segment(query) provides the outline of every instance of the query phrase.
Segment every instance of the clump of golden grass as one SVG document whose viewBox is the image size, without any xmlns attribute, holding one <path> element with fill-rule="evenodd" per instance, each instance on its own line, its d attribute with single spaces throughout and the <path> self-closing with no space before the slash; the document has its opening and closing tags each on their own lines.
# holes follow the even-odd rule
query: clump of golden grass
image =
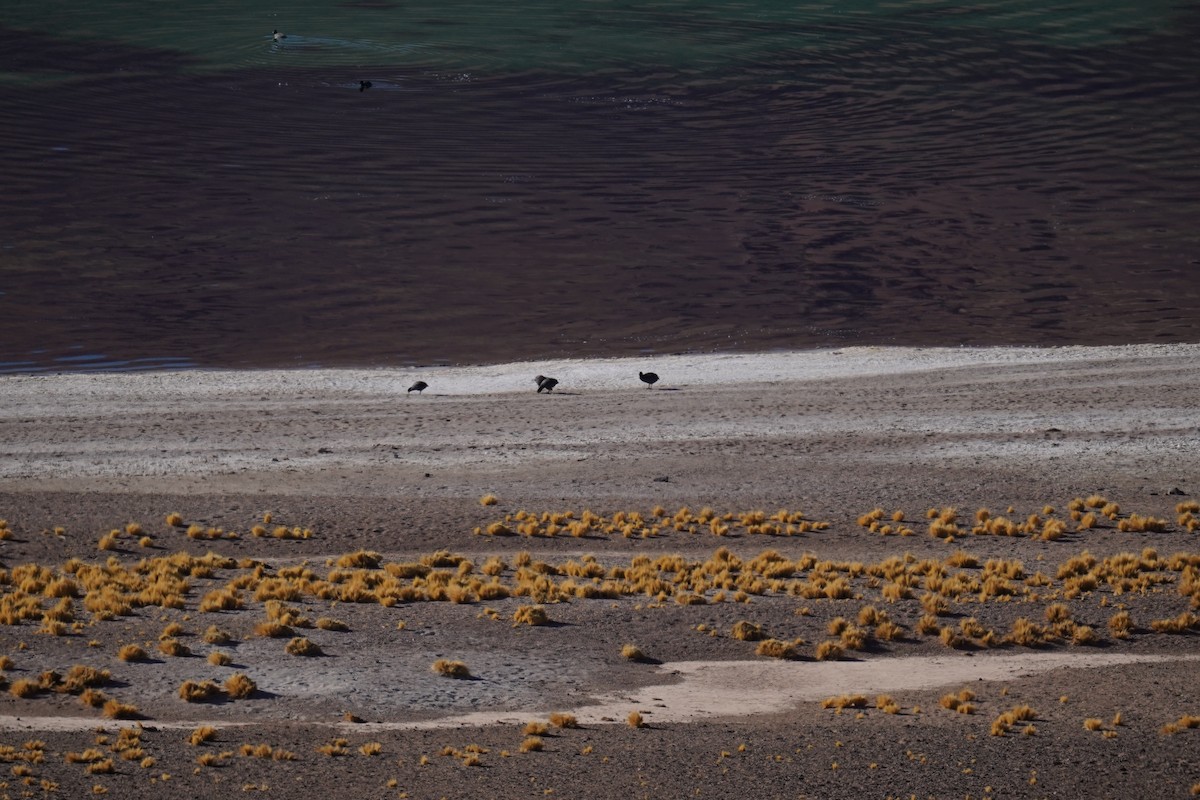
<svg viewBox="0 0 1200 800">
<path fill-rule="evenodd" d="M 108 670 L 102 670 L 85 665 L 73 665 L 69 670 L 58 686 L 54 687 L 56 691 L 77 694 L 88 688 L 103 686 L 110 682 L 111 674 Z"/>
<path fill-rule="evenodd" d="M 539 605 L 530 606 L 526 605 L 522 605 L 515 610 L 513 615 L 514 627 L 524 624 L 530 626 L 541 626 L 549 623 L 549 618 L 544 607 Z"/>
<path fill-rule="evenodd" d="M 218 730 L 212 726 L 202 725 L 191 732 L 187 741 L 193 746 L 198 746 L 216 738 Z"/>
<path fill-rule="evenodd" d="M 320 646 L 305 637 L 296 637 L 291 639 L 285 647 L 285 652 L 292 655 L 311 657 L 320 656 L 324 654 Z"/>
<path fill-rule="evenodd" d="M 544 742 L 540 737 L 534 736 L 530 736 L 523 740 L 519 748 L 520 752 L 526 753 L 542 751 L 544 748 Z"/>
<path fill-rule="evenodd" d="M 522 732 L 528 736 L 541 736 L 546 735 L 549 729 L 547 723 L 540 721 L 534 720 L 526 723 L 523 727 Z"/>
<path fill-rule="evenodd" d="M 1097 731 L 1103 729 L 1103 721 L 1098 718 L 1086 718 L 1083 722 L 1084 729 L 1090 731 Z"/>
<path fill-rule="evenodd" d="M 999 715 L 992 723 L 990 731 L 992 736 L 1004 736 L 1017 722 L 1035 720 L 1037 715 L 1036 711 L 1027 705 L 1020 705 L 1013 708 Z"/>
<path fill-rule="evenodd" d="M 267 620 L 256 624 L 254 631 L 255 635 L 267 638 L 284 638 L 293 636 L 295 632 L 291 627 L 277 620 Z"/>
<path fill-rule="evenodd" d="M 632 661 L 642 662 L 648 660 L 643 651 L 637 646 L 633 644 L 627 644 L 622 647 L 621 655 L 626 659 Z"/>
<path fill-rule="evenodd" d="M 550 713 L 549 719 L 550 724 L 557 728 L 563 729 L 572 728 L 578 728 L 579 724 L 575 716 L 571 714 L 558 712 Z"/>
<path fill-rule="evenodd" d="M 820 661 L 831 660 L 839 660 L 844 656 L 844 651 L 840 643 L 832 640 L 825 640 L 817 645 L 814 656 L 816 660 Z"/>
<path fill-rule="evenodd" d="M 165 521 L 168 526 L 175 527 L 182 527 L 184 523 L 182 515 L 177 512 L 171 512 L 165 516 Z"/>
<path fill-rule="evenodd" d="M 241 673 L 236 673 L 227 679 L 224 685 L 225 692 L 231 697 L 237 699 L 245 698 L 250 696 L 257 690 L 257 686 L 255 682 L 247 676 Z"/>
<path fill-rule="evenodd" d="M 122 703 L 114 698 L 107 701 L 103 707 L 103 715 L 111 719 L 137 719 L 140 715 L 136 705 Z"/>
<path fill-rule="evenodd" d="M 316 620 L 316 627 L 323 630 L 342 632 L 349 631 L 349 626 L 345 623 L 339 620 L 327 617 L 321 617 Z"/>
<path fill-rule="evenodd" d="M 1195 715 L 1185 714 L 1174 722 L 1166 725 L 1162 728 L 1162 733 L 1169 735 L 1188 729 L 1192 729 L 1200 727 L 1200 715 Z"/>
<path fill-rule="evenodd" d="M 116 655 L 122 661 L 145 661 L 148 656 L 142 646 L 135 644 L 127 644 L 120 649 Z"/>
<path fill-rule="evenodd" d="M 184 644 L 173 638 L 168 638 L 161 641 L 158 646 L 158 650 L 165 655 L 175 657 L 185 657 L 191 655 L 190 649 Z"/>
<path fill-rule="evenodd" d="M 375 551 L 358 550 L 358 551 L 340 556 L 336 561 L 336 565 L 341 568 L 346 569 L 358 568 L 359 569 L 377 569 L 382 560 L 382 555 Z"/>
<path fill-rule="evenodd" d="M 795 645 L 791 643 L 771 638 L 760 641 L 756 649 L 757 655 L 781 659 L 790 659 L 795 656 L 796 650 Z"/>
<path fill-rule="evenodd" d="M 1024 617 L 1018 617 L 1014 622 L 1006 639 L 1013 644 L 1029 647 L 1037 647 L 1047 641 L 1047 633 L 1044 627 L 1039 625 Z"/>
<path fill-rule="evenodd" d="M 1179 634 L 1185 634 L 1195 628 L 1200 627 L 1200 617 L 1186 611 L 1173 618 L 1151 620 L 1150 625 L 1151 629 L 1158 633 Z"/>
<path fill-rule="evenodd" d="M 461 661 L 444 659 L 439 659 L 430 667 L 434 673 L 448 677 L 464 679 L 471 677 L 470 671 L 465 663 Z"/>
<path fill-rule="evenodd" d="M 1118 530 L 1124 532 L 1162 532 L 1166 530 L 1168 525 L 1167 521 L 1162 519 L 1146 516 L 1144 517 L 1135 513 L 1124 519 L 1121 519 L 1118 523 Z"/>
<path fill-rule="evenodd" d="M 375 756 L 382 752 L 382 744 L 379 742 L 367 742 L 360 746 L 358 749 L 360 753 L 365 756 Z"/>
<path fill-rule="evenodd" d="M 88 765 L 85 769 L 88 774 L 111 774 L 116 772 L 113 760 L 110 758 L 104 760 L 95 762 Z"/>
<path fill-rule="evenodd" d="M 898 714 L 902 708 L 899 705 L 890 695 L 884 694 L 879 694 L 875 700 L 875 707 L 887 714 Z"/>
<path fill-rule="evenodd" d="M 93 748 L 88 748 L 81 752 L 66 752 L 63 759 L 69 764 L 80 763 L 92 763 L 98 761 L 103 760 L 105 756 L 100 750 Z"/>
<path fill-rule="evenodd" d="M 762 626 L 745 620 L 740 620 L 733 625 L 731 632 L 732 637 L 739 640 L 748 641 L 757 641 L 765 638 L 765 633 Z"/>
<path fill-rule="evenodd" d="M 219 651 L 213 651 L 208 655 L 207 660 L 210 665 L 217 666 L 226 666 L 232 663 L 232 657 L 227 653 Z"/>
<path fill-rule="evenodd" d="M 865 695 L 854 694 L 852 695 L 845 695 L 833 696 L 823 699 L 820 706 L 825 709 L 834 709 L 839 711 L 846 708 L 865 708 L 868 703 L 868 699 Z"/>
<path fill-rule="evenodd" d="M 492 506 L 498 504 L 498 497 L 493 494 L 489 493 L 484 495 L 480 498 L 480 504 L 483 506 Z"/>
<path fill-rule="evenodd" d="M 316 748 L 316 751 L 332 757 L 344 756 L 348 754 L 349 740 L 342 738 L 336 738 L 331 742 Z"/>
<path fill-rule="evenodd" d="M 27 699 L 35 696 L 41 691 L 41 687 L 38 682 L 28 679 L 20 679 L 13 682 L 9 688 L 9 692 L 15 697 L 23 699 Z"/>
<path fill-rule="evenodd" d="M 1117 612 L 1109 619 L 1108 623 L 1109 631 L 1114 638 L 1120 639 L 1124 639 L 1128 638 L 1134 629 L 1134 625 L 1131 614 L 1126 610 L 1122 610 Z"/>
<path fill-rule="evenodd" d="M 638 711 L 634 710 L 629 713 L 626 719 L 628 726 L 634 728 L 641 728 L 646 726 L 645 720 Z"/>
<path fill-rule="evenodd" d="M 939 705 L 948 710 L 955 711 L 959 713 L 970 714 L 974 713 L 975 707 L 969 702 L 975 699 L 975 694 L 969 689 L 964 688 L 957 693 L 950 693 L 942 696 L 939 700 Z"/>
<path fill-rule="evenodd" d="M 211 680 L 198 681 L 186 680 L 179 688 L 178 693 L 181 699 L 187 702 L 202 702 L 212 699 L 221 693 L 220 687 Z"/>
</svg>

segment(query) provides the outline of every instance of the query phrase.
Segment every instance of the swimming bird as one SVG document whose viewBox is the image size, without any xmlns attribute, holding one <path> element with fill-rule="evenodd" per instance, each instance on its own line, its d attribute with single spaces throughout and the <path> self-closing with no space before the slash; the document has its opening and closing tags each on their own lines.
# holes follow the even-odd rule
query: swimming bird
<svg viewBox="0 0 1200 800">
<path fill-rule="evenodd" d="M 653 384 L 659 380 L 659 376 L 655 373 L 651 372 L 644 372 L 639 371 L 639 376 L 640 380 L 647 384 L 647 388 L 651 388 Z"/>
<path fill-rule="evenodd" d="M 372 81 L 360 80 L 360 93 L 372 87 Z"/>
<path fill-rule="evenodd" d="M 554 378 L 539 375 L 534 379 L 537 382 L 538 388 L 537 392 L 540 393 L 544 390 L 551 393 L 559 381 Z"/>
<path fill-rule="evenodd" d="M 273 37 L 274 41 L 279 41 L 287 38 L 286 34 L 280 32 L 276 29 L 277 30 L 273 30 Z"/>
<path fill-rule="evenodd" d="M 410 393 L 413 391 L 417 391 L 419 394 L 423 392 L 424 389 L 428 388 L 428 384 L 423 381 L 417 381 L 408 388 L 407 392 Z"/>
</svg>

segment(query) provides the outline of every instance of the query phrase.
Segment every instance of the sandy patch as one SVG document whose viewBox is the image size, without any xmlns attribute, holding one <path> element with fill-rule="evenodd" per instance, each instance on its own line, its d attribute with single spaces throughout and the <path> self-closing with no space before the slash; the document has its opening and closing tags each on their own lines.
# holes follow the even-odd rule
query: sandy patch
<svg viewBox="0 0 1200 800">
<path fill-rule="evenodd" d="M 540 709 L 535 697 L 528 698 L 529 710 L 500 712 L 480 711 L 428 720 L 348 723 L 305 720 L 305 724 L 363 732 L 374 730 L 424 730 L 514 724 L 555 711 L 573 713 L 582 725 L 622 724 L 630 711 L 637 710 L 651 723 L 692 723 L 715 718 L 734 718 L 785 712 L 803 703 L 843 694 L 872 694 L 927 690 L 977 681 L 1013 681 L 1054 670 L 1096 670 L 1111 666 L 1140 663 L 1179 663 L 1200 661 L 1200 654 L 1162 656 L 1140 653 L 1053 653 L 979 656 L 921 656 L 848 662 L 714 661 L 671 662 L 659 666 L 658 673 L 676 681 L 648 686 L 634 692 L 610 694 L 596 703 L 568 709 Z M 306 667 L 302 670 L 287 670 L 286 678 L 295 681 L 295 696 L 352 691 L 356 680 L 347 672 L 328 673 Z M 36 730 L 57 731 L 88 730 L 103 724 L 94 717 L 0 715 L 0 730 Z M 287 718 L 241 720 L 214 718 L 206 720 L 151 721 L 148 726 L 171 729 L 189 729 L 205 725 L 226 727 L 279 722 Z M 520 682 L 521 675 L 513 675 L 508 689 Z M 1063 680 L 1077 682 L 1078 675 Z"/>
</svg>

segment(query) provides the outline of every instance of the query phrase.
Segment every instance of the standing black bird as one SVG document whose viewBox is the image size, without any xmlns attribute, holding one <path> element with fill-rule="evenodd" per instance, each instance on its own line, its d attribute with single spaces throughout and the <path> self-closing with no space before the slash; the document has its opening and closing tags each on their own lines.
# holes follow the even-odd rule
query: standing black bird
<svg viewBox="0 0 1200 800">
<path fill-rule="evenodd" d="M 543 390 L 549 393 L 557 386 L 558 380 L 554 378 L 539 375 L 535 377 L 538 387 L 537 393 L 541 393 Z"/>
<path fill-rule="evenodd" d="M 428 388 L 428 384 L 423 381 L 417 381 L 407 390 L 410 394 L 413 391 L 417 391 L 419 394 L 423 392 L 424 389 Z"/>
<path fill-rule="evenodd" d="M 647 384 L 647 388 L 651 388 L 653 384 L 659 380 L 659 376 L 655 373 L 651 372 L 639 372 L 639 376 L 640 380 Z"/>
<path fill-rule="evenodd" d="M 372 87 L 372 81 L 360 80 L 360 93 Z"/>
</svg>

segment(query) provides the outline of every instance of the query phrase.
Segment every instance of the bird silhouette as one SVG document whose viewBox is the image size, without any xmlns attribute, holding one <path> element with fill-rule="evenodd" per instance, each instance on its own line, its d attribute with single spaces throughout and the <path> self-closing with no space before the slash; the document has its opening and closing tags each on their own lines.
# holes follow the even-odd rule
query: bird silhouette
<svg viewBox="0 0 1200 800">
<path fill-rule="evenodd" d="M 273 38 L 276 42 L 287 38 L 286 34 L 280 32 L 276 29 L 277 30 L 273 30 Z"/>
<path fill-rule="evenodd" d="M 537 383 L 538 387 L 537 393 L 541 393 L 543 390 L 549 393 L 552 392 L 559 381 L 554 378 L 539 375 L 534 379 Z"/>
<path fill-rule="evenodd" d="M 410 393 L 414 391 L 418 391 L 418 394 L 422 393 L 424 389 L 428 388 L 428 384 L 423 381 L 417 381 L 409 387 L 408 392 Z"/>
<path fill-rule="evenodd" d="M 360 80 L 360 93 L 372 87 L 372 81 Z"/>
<path fill-rule="evenodd" d="M 647 384 L 647 388 L 650 388 L 659 380 L 659 376 L 653 372 L 639 372 L 639 376 L 640 380 Z"/>
</svg>

